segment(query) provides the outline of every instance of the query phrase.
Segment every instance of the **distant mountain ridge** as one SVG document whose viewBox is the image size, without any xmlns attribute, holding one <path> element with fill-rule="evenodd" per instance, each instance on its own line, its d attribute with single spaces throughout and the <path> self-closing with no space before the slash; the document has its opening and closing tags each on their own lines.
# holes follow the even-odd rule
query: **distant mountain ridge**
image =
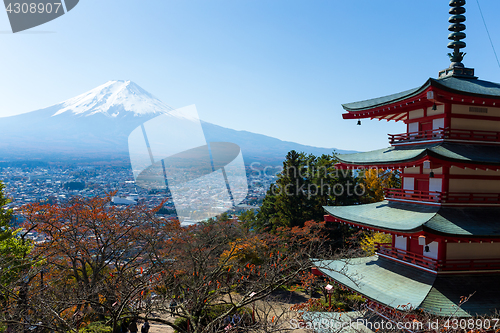
<svg viewBox="0 0 500 333">
<path fill-rule="evenodd" d="M 84 160 L 88 159 L 99 160 L 119 160 L 128 161 L 128 136 L 133 129 L 146 121 L 166 112 L 176 114 L 173 109 L 131 81 L 110 81 L 83 94 L 46 108 L 15 116 L 0 118 L 0 161 L 31 160 Z M 241 147 L 243 156 L 247 165 L 253 162 L 259 162 L 263 164 L 280 165 L 289 150 L 294 150 L 319 155 L 332 153 L 334 149 L 320 148 L 303 145 L 245 131 L 238 131 L 205 122 L 201 122 L 207 142 L 233 142 Z M 349 151 L 336 150 L 340 153 L 348 153 Z"/>
</svg>

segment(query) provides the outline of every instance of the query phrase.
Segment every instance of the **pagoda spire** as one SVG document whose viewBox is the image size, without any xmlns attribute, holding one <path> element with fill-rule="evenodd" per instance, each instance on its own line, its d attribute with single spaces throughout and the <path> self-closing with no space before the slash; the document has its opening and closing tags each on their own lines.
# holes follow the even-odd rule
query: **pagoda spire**
<svg viewBox="0 0 500 333">
<path fill-rule="evenodd" d="M 447 46 L 454 51 L 448 54 L 451 63 L 449 68 L 439 72 L 439 78 L 449 77 L 449 76 L 469 78 L 474 78 L 474 69 L 469 68 L 465 68 L 462 62 L 466 53 L 460 50 L 466 47 L 466 43 L 462 40 L 466 38 L 466 34 L 463 32 L 466 28 L 465 24 L 466 18 L 463 14 L 467 11 L 464 7 L 466 0 L 452 0 L 449 2 L 450 8 L 449 12 L 451 15 L 448 20 L 450 24 L 448 29 L 451 33 L 447 36 L 450 41 Z"/>
<path fill-rule="evenodd" d="M 466 28 L 465 24 L 463 24 L 467 18 L 463 15 L 466 11 L 463 5 L 465 5 L 465 0 L 452 0 L 449 5 L 451 6 L 449 13 L 453 15 L 448 20 L 451 24 L 447 29 L 452 32 L 448 35 L 448 39 L 453 41 L 448 43 L 448 48 L 453 49 L 453 53 L 448 53 L 451 63 L 450 68 L 459 67 L 463 68 L 464 66 L 461 62 L 466 53 L 459 50 L 466 47 L 466 43 L 461 40 L 466 38 L 466 34 L 463 32 Z"/>
</svg>

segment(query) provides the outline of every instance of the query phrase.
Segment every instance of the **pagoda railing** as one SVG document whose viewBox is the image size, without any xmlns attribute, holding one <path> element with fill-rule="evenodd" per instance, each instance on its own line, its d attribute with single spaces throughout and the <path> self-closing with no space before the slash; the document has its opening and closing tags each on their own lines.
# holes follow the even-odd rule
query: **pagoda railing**
<svg viewBox="0 0 500 333">
<path fill-rule="evenodd" d="M 500 259 L 496 258 L 490 259 L 457 259 L 439 260 L 439 271 L 466 271 L 489 270 L 500 270 Z"/>
<path fill-rule="evenodd" d="M 443 139 L 452 140 L 479 141 L 488 142 L 500 142 L 500 132 L 491 131 L 468 130 L 444 128 L 440 128 L 438 129 L 421 131 L 398 134 L 388 134 L 390 144 L 406 143 L 413 142 L 433 140 L 445 140 Z"/>
<path fill-rule="evenodd" d="M 413 190 L 403 189 L 385 188 L 384 190 L 386 199 L 393 199 L 408 200 L 426 202 L 433 202 L 437 203 L 441 202 L 442 198 L 442 192 L 428 191 Z"/>
<path fill-rule="evenodd" d="M 500 204 L 500 193 L 464 193 L 453 192 L 449 193 L 442 193 L 442 202 L 445 203 L 455 204 L 455 203 L 478 204 Z"/>
<path fill-rule="evenodd" d="M 403 189 L 385 188 L 384 191 L 386 200 L 403 201 L 409 200 L 415 203 L 429 203 L 452 204 L 486 205 L 500 205 L 500 193 L 473 193 L 451 192 L 447 193 L 431 191 L 426 191 Z"/>
<path fill-rule="evenodd" d="M 434 271 L 438 271 L 439 264 L 438 260 L 415 253 L 393 247 L 390 243 L 375 243 L 376 251 L 377 254 L 387 256 L 392 258 L 397 259 L 422 267 L 427 268 Z"/>
<path fill-rule="evenodd" d="M 471 271 L 494 270 L 500 270 L 500 258 L 482 259 L 455 259 L 439 260 L 404 250 L 393 247 L 391 243 L 375 243 L 376 251 L 377 254 L 406 262 L 421 267 L 429 269 L 433 271 Z"/>
</svg>

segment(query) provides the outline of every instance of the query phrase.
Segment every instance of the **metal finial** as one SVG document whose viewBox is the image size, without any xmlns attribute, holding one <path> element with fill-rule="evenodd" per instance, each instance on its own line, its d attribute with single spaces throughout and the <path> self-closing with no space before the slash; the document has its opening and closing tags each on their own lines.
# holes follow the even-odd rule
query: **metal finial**
<svg viewBox="0 0 500 333">
<path fill-rule="evenodd" d="M 451 24 L 447 29 L 452 32 L 448 35 L 448 39 L 452 41 L 448 43 L 447 47 L 454 50 L 453 53 L 448 53 L 451 62 L 450 68 L 463 68 L 462 60 L 466 53 L 459 50 L 466 47 L 466 43 L 461 40 L 466 38 L 466 34 L 463 32 L 466 28 L 465 24 L 461 23 L 466 20 L 465 16 L 463 15 L 466 11 L 464 7 L 461 7 L 467 2 L 464 0 L 451 0 L 449 4 L 452 8 L 450 8 L 449 13 L 453 15 L 449 17 L 449 21 Z"/>
</svg>

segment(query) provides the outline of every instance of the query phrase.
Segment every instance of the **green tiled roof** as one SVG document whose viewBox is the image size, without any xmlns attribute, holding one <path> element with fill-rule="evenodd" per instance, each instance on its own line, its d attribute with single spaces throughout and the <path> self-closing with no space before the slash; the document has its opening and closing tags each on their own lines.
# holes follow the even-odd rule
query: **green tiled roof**
<svg viewBox="0 0 500 333">
<path fill-rule="evenodd" d="M 340 162 L 356 165 L 365 166 L 386 164 L 391 165 L 398 163 L 406 163 L 418 160 L 425 156 L 432 156 L 443 160 L 454 161 L 460 163 L 473 163 L 489 165 L 496 165 L 500 164 L 500 156 L 498 147 L 494 145 L 482 145 L 462 144 L 444 142 L 436 144 L 411 146 L 395 146 L 378 150 L 360 153 L 336 155 Z"/>
<path fill-rule="evenodd" d="M 373 257 L 356 258 L 345 260 L 340 260 L 324 261 L 316 263 L 318 269 L 330 277 L 351 289 L 356 291 L 375 301 L 384 305 L 402 309 L 402 306 L 410 307 L 414 309 L 418 307 L 423 301 L 431 289 L 436 278 L 435 274 L 429 273 L 419 269 L 404 265 L 398 264 L 392 261 L 372 256 Z"/>
<path fill-rule="evenodd" d="M 420 87 L 408 90 L 402 92 L 381 97 L 342 105 L 345 110 L 350 111 L 359 111 L 394 103 L 416 95 L 422 92 L 431 85 L 444 90 L 461 94 L 492 98 L 500 98 L 500 84 L 476 79 L 472 79 L 451 77 L 440 79 L 429 79 Z"/>
<path fill-rule="evenodd" d="M 424 231 L 451 236 L 500 237 L 500 225 L 498 221 L 500 214 L 500 207 L 470 207 L 466 208 L 460 207 L 446 207 L 396 202 L 383 201 L 377 203 L 346 206 L 324 206 L 325 211 L 336 218 L 370 227 L 388 231 L 403 232 L 415 232 Z"/>
<path fill-rule="evenodd" d="M 411 232 L 420 231 L 423 224 L 430 220 L 439 211 L 439 206 L 422 205 L 414 204 L 409 204 L 394 202 L 383 201 L 381 202 L 361 205 L 341 206 L 328 206 L 324 207 L 327 213 L 335 217 L 351 222 L 357 223 L 390 231 L 398 231 Z"/>
<path fill-rule="evenodd" d="M 399 305 L 411 305 L 413 309 L 418 308 L 442 316 L 468 317 L 470 315 L 493 315 L 496 309 L 500 310 L 500 274 L 473 274 L 451 275 L 436 275 L 382 258 L 373 257 L 357 258 L 348 261 L 340 260 L 322 261 L 315 263 L 322 272 L 333 279 L 353 290 L 379 303 L 395 308 Z M 459 308 L 460 301 L 463 296 L 467 297 L 472 294 L 474 295 Z"/>
<path fill-rule="evenodd" d="M 499 220 L 500 212 L 500 208 L 496 207 L 470 207 L 466 208 L 456 207 L 442 207 L 429 221 L 424 224 L 424 228 L 443 234 L 466 236 L 500 236 L 500 225 Z"/>
<path fill-rule="evenodd" d="M 500 84 L 492 82 L 476 79 L 459 78 L 453 77 L 447 77 L 449 78 L 437 79 L 430 79 L 435 86 L 451 91 L 469 95 L 474 95 L 486 97 L 500 97 Z"/>
<path fill-rule="evenodd" d="M 429 148 L 431 155 L 435 154 L 436 157 L 461 162 L 470 162 L 484 164 L 500 164 L 500 151 L 497 145 L 476 145 L 470 144 L 446 143 Z"/>
<path fill-rule="evenodd" d="M 432 313 L 444 316 L 452 315 L 457 309 L 457 305 L 460 301 L 461 297 L 466 297 L 473 294 L 468 301 L 462 304 L 461 308 L 456 315 L 460 317 L 460 314 L 468 313 L 472 315 L 493 315 L 496 309 L 500 310 L 500 286 L 498 282 L 500 278 L 500 274 L 465 274 L 463 275 L 439 275 L 426 299 L 421 303 L 420 307 Z"/>
<path fill-rule="evenodd" d="M 410 149 L 405 149 L 402 147 L 398 146 L 396 147 L 391 147 L 373 151 L 350 154 L 344 154 L 336 155 L 340 162 L 351 164 L 361 165 L 390 164 L 417 160 L 426 154 L 426 148 L 417 148 L 413 147 Z"/>
<path fill-rule="evenodd" d="M 408 90 L 398 93 L 372 99 L 356 102 L 351 103 L 343 104 L 342 105 L 345 110 L 352 111 L 356 111 L 375 107 L 380 106 L 401 100 L 403 100 L 414 95 L 418 94 L 421 90 L 423 91 L 426 87 L 424 89 L 420 88 L 416 88 Z"/>
</svg>

